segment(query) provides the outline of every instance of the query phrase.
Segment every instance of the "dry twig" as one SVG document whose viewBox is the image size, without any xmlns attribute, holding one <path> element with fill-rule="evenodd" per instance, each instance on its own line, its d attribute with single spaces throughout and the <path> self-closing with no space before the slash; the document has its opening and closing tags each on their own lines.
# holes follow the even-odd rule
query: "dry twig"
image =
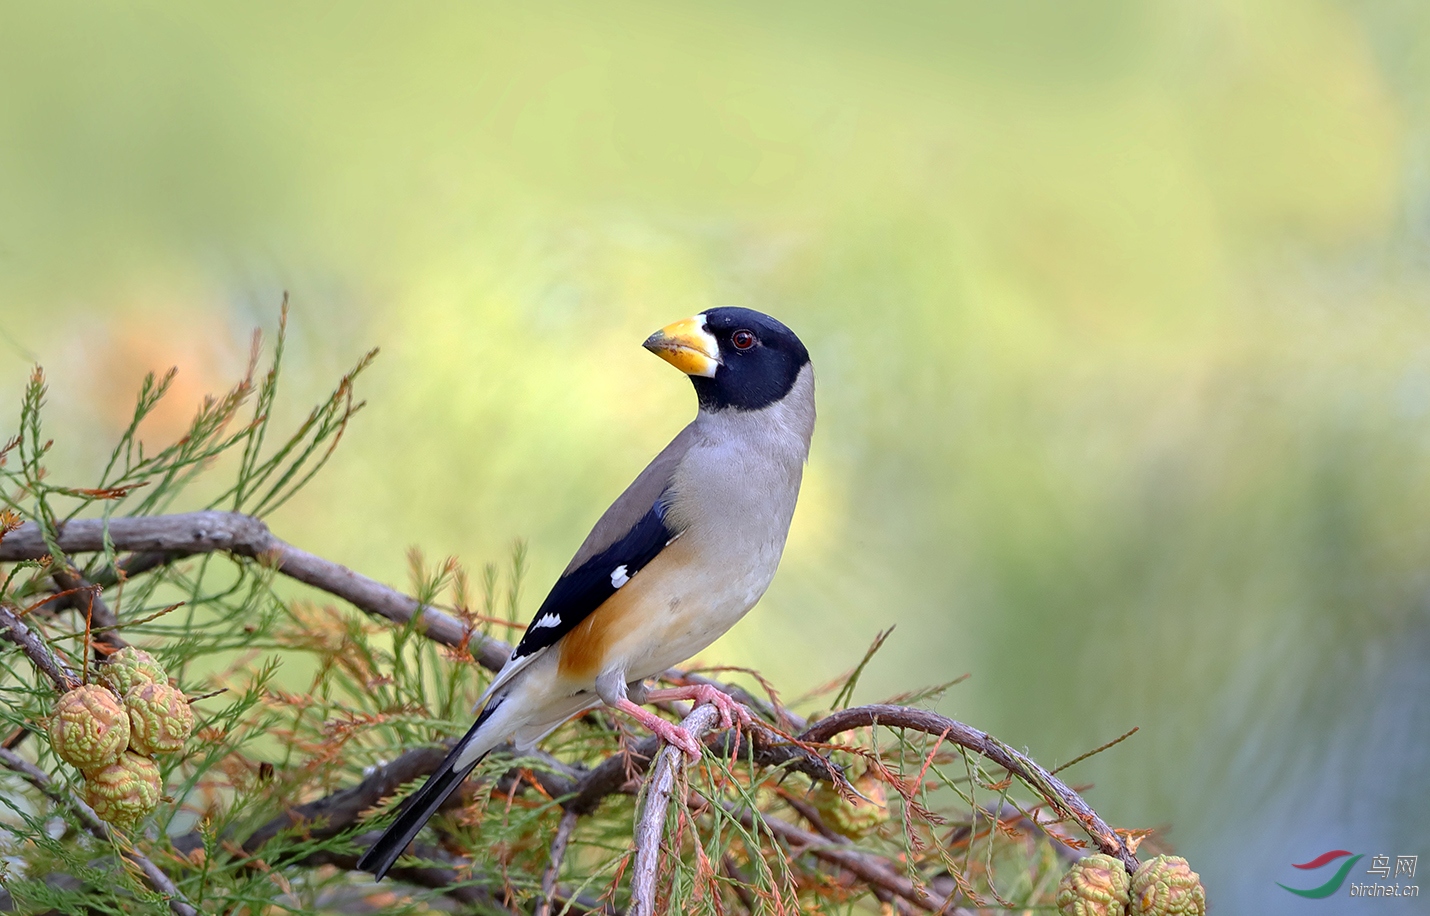
<svg viewBox="0 0 1430 916">
<path fill-rule="evenodd" d="M 33 764 L 7 748 L 0 748 L 0 764 L 17 773 L 51 799 L 72 809 L 88 831 L 101 841 L 118 844 L 111 830 L 84 801 L 56 787 L 50 777 Z M 187 900 L 165 873 L 149 859 L 132 846 L 123 846 L 122 853 L 142 871 L 151 887 L 166 898 L 170 909 L 177 916 L 197 916 L 198 912 Z"/>
</svg>

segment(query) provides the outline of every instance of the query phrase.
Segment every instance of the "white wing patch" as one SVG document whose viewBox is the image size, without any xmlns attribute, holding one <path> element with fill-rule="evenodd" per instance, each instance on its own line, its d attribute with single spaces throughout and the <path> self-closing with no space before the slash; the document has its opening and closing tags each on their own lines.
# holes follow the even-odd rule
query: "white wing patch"
<svg viewBox="0 0 1430 916">
<path fill-rule="evenodd" d="M 611 573 L 610 579 L 613 588 L 619 589 L 631 579 L 627 572 L 627 566 L 623 564 L 615 568 Z"/>
<path fill-rule="evenodd" d="M 560 622 L 560 617 L 556 613 L 548 612 L 531 625 L 531 629 L 537 629 L 545 627 L 556 627 Z"/>
</svg>

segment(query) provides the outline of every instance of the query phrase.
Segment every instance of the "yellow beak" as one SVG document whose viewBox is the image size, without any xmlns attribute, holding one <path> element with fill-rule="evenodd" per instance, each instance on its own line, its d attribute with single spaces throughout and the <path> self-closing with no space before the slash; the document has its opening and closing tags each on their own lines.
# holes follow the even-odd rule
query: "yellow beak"
<svg viewBox="0 0 1430 916">
<path fill-rule="evenodd" d="M 693 376 L 714 377 L 720 364 L 718 342 L 705 328 L 705 318 L 703 313 L 690 318 L 675 322 L 652 334 L 644 343 L 644 347 L 687 374 Z"/>
</svg>

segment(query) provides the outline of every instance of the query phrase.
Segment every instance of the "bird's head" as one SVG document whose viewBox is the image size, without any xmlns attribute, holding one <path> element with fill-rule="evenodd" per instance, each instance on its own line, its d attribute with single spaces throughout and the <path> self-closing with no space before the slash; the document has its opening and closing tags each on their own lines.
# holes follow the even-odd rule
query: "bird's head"
<svg viewBox="0 0 1430 916">
<path fill-rule="evenodd" d="M 791 390 L 802 368 L 809 363 L 808 351 L 796 335 L 781 322 L 757 311 L 734 307 L 719 307 L 669 325 L 650 336 L 643 345 L 691 377 L 703 410 L 758 410 L 781 400 Z"/>
</svg>

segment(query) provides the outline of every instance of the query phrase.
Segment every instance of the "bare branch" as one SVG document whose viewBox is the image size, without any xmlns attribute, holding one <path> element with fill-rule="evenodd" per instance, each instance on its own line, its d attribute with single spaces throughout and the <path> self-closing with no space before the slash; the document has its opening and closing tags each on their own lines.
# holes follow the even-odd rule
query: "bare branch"
<svg viewBox="0 0 1430 916">
<path fill-rule="evenodd" d="M 142 871 L 151 887 L 166 898 L 170 909 L 177 916 L 197 916 L 198 912 L 187 900 L 164 872 L 150 860 L 131 845 L 119 843 L 111 830 L 83 800 L 56 787 L 47 774 L 9 749 L 0 748 L 0 764 L 17 773 L 53 800 L 72 809 L 86 829 L 97 838 L 120 847 L 123 854 Z"/>
<path fill-rule="evenodd" d="M 303 551 L 274 536 L 261 519 L 235 512 L 207 510 L 173 515 L 112 518 L 107 521 L 109 537 L 116 550 L 130 553 L 118 563 L 124 577 L 133 577 L 185 557 L 221 551 L 267 563 L 285 575 L 343 599 L 363 611 L 403 626 L 420 614 L 424 636 L 454 648 L 465 644 L 479 664 L 491 671 L 499 671 L 510 657 L 512 646 L 475 631 L 455 617 L 334 562 Z M 67 554 L 105 551 L 105 519 L 74 519 L 61 526 L 55 543 Z M 50 554 L 37 524 L 29 521 L 0 540 L 0 563 L 42 558 Z M 797 728 L 805 724 L 798 717 L 746 692 L 742 688 L 672 669 L 661 676 L 676 682 L 705 683 L 721 689 L 771 720 L 787 719 Z M 94 575 L 92 583 L 106 588 L 118 582 L 120 574 L 110 569 Z M 96 603 L 96 614 L 107 605 Z M 116 625 L 106 620 L 101 626 Z M 81 587 L 91 584 L 80 579 Z"/>
</svg>

